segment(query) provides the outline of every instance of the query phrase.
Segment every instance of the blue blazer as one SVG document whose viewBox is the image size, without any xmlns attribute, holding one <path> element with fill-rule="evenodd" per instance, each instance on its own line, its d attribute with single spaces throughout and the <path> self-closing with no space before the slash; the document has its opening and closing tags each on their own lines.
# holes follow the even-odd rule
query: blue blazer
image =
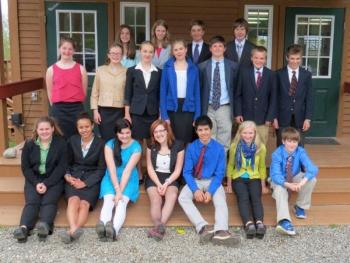
<svg viewBox="0 0 350 263">
<path fill-rule="evenodd" d="M 295 98 L 288 96 L 290 85 L 287 66 L 277 71 L 277 117 L 280 127 L 286 127 L 290 125 L 291 120 L 293 112 L 292 109 L 294 110 L 296 128 L 302 128 L 305 119 L 311 119 L 312 115 L 313 102 L 312 85 L 312 73 L 300 67 L 299 72 L 298 83 Z"/>
<path fill-rule="evenodd" d="M 198 65 L 199 69 L 200 76 L 201 92 L 201 112 L 203 115 L 207 115 L 209 103 L 209 99 L 211 86 L 212 82 L 212 59 L 208 59 L 208 60 Z M 234 116 L 234 91 L 237 83 L 238 71 L 238 64 L 230 60 L 225 58 L 224 60 L 225 70 L 225 77 L 227 89 L 229 95 L 232 117 Z"/>
<path fill-rule="evenodd" d="M 245 68 L 241 68 L 239 75 L 238 85 L 235 94 L 235 116 L 243 116 L 243 120 L 249 120 L 253 121 L 258 125 L 263 125 L 267 121 L 272 121 L 275 117 L 275 112 L 277 95 L 276 90 L 276 82 L 275 73 L 266 67 L 263 68 L 263 70 L 260 88 L 258 90 L 256 86 L 255 75 L 255 70 L 253 66 Z"/>
<path fill-rule="evenodd" d="M 160 88 L 160 108 L 161 118 L 165 120 L 169 119 L 167 111 L 177 111 L 178 107 L 177 86 L 177 81 L 175 69 L 174 64 L 175 60 L 172 56 L 164 65 L 162 73 L 161 83 Z M 186 97 L 184 101 L 183 107 L 182 111 L 194 112 L 194 120 L 200 116 L 200 95 L 199 76 L 198 69 L 193 63 L 190 59 L 188 59 L 187 78 Z"/>
<path fill-rule="evenodd" d="M 252 65 L 251 58 L 251 52 L 255 45 L 246 39 L 245 42 L 240 59 L 238 59 L 238 53 L 237 55 L 235 40 L 233 40 L 228 43 L 227 44 L 225 53 L 225 57 L 235 62 L 239 63 L 240 66 L 247 67 Z"/>
</svg>

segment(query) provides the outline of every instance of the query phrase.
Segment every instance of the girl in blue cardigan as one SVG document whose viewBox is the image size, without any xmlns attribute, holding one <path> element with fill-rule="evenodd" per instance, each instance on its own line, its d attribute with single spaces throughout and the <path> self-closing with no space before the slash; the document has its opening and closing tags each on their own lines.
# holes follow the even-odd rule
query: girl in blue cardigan
<svg viewBox="0 0 350 263">
<path fill-rule="evenodd" d="M 194 65 L 190 59 L 186 59 L 187 48 L 184 40 L 175 40 L 172 44 L 172 52 L 173 56 L 168 60 L 164 66 L 162 74 L 160 93 L 160 104 L 161 118 L 171 124 L 171 127 L 175 135 L 175 138 L 182 141 L 186 144 L 192 141 L 193 129 L 193 122 L 200 114 L 200 96 L 199 75 L 198 68 Z"/>
</svg>

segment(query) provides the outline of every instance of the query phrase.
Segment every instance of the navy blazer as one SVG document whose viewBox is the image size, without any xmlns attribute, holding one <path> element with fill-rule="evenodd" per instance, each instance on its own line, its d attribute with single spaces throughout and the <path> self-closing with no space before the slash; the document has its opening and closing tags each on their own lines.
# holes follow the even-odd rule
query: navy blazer
<svg viewBox="0 0 350 263">
<path fill-rule="evenodd" d="M 238 53 L 237 55 L 235 40 L 231 41 L 226 45 L 225 57 L 235 62 L 239 63 L 240 66 L 247 67 L 252 65 L 251 58 L 251 52 L 255 45 L 247 40 L 245 40 L 245 43 L 243 47 L 242 53 L 240 59 L 238 59 Z"/>
<path fill-rule="evenodd" d="M 177 79 L 174 64 L 175 60 L 172 56 L 164 65 L 161 81 L 160 96 L 160 107 L 161 117 L 164 121 L 169 119 L 167 111 L 177 111 L 178 106 L 177 87 Z M 194 120 L 200 116 L 201 109 L 200 106 L 200 88 L 198 68 L 192 61 L 188 59 L 187 78 L 186 95 L 183 106 L 183 111 L 194 112 Z"/>
<path fill-rule="evenodd" d="M 161 77 L 161 71 L 158 67 L 158 71 L 152 71 L 150 81 L 147 88 L 145 82 L 142 71 L 138 69 L 135 69 L 136 65 L 132 67 L 128 68 L 127 73 L 125 89 L 125 93 L 124 104 L 130 107 L 130 113 L 139 115 L 143 115 L 146 109 L 149 115 L 158 115 L 159 111 L 159 89 Z"/>
<path fill-rule="evenodd" d="M 212 83 L 212 59 L 210 59 L 198 65 L 199 69 L 200 76 L 201 92 L 201 114 L 206 115 L 208 111 L 210 92 L 211 87 Z M 238 70 L 238 64 L 232 61 L 225 58 L 224 60 L 225 70 L 225 78 L 227 89 L 229 96 L 231 109 L 232 117 L 234 116 L 234 91 L 237 84 Z"/>
<path fill-rule="evenodd" d="M 202 47 L 197 63 L 194 64 L 199 64 L 205 61 L 210 58 L 211 58 L 211 53 L 209 47 L 210 46 L 206 43 L 204 41 Z M 192 47 L 193 43 L 189 43 L 187 46 L 187 57 L 191 59 L 193 63 L 193 58 Z"/>
<path fill-rule="evenodd" d="M 266 67 L 263 68 L 263 70 L 260 88 L 257 89 L 255 78 L 255 70 L 253 66 L 240 69 L 238 84 L 235 94 L 235 116 L 243 116 L 243 120 L 249 120 L 253 121 L 258 125 L 263 125 L 267 121 L 272 122 L 275 117 L 275 112 L 277 95 L 276 90 L 276 80 L 275 73 Z"/>
<path fill-rule="evenodd" d="M 312 85 L 312 73 L 300 67 L 299 68 L 299 72 L 298 83 L 296 91 L 296 94 L 294 98 L 288 95 L 290 84 L 287 66 L 277 71 L 277 116 L 280 127 L 285 127 L 289 126 L 291 121 L 292 115 L 294 110 L 295 121 L 297 128 L 302 128 L 305 119 L 311 119 L 312 115 L 313 102 Z"/>
</svg>

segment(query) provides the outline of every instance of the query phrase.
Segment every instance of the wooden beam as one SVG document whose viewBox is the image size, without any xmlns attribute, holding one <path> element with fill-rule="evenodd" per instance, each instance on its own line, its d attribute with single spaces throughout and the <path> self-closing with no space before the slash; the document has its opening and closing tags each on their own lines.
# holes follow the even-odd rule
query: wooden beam
<svg viewBox="0 0 350 263">
<path fill-rule="evenodd" d="M 6 101 L 6 98 L 25 93 L 33 91 L 40 90 L 44 88 L 44 79 L 42 78 L 37 78 L 35 79 L 34 79 L 22 81 L 10 83 L 8 84 L 0 85 L 0 99 Z"/>
<path fill-rule="evenodd" d="M 4 68 L 4 55 L 3 40 L 3 36 L 2 19 L 2 15 L 1 0 L 0 2 L 0 22 L 1 20 L 0 29 L 0 84 L 1 84 L 5 83 Z"/>
</svg>

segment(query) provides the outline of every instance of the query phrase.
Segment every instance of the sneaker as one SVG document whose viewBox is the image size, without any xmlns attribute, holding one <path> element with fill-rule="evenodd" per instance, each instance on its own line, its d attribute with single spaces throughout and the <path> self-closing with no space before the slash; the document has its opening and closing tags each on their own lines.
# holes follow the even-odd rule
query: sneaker
<svg viewBox="0 0 350 263">
<path fill-rule="evenodd" d="M 209 242 L 210 242 L 214 235 L 214 227 L 212 226 L 206 225 L 204 226 L 203 226 L 199 233 L 200 237 L 200 244 L 205 244 Z"/>
<path fill-rule="evenodd" d="M 72 237 L 67 231 L 64 231 L 59 234 L 59 235 L 61 239 L 61 241 L 65 244 L 69 244 L 73 242 L 73 238 Z"/>
<path fill-rule="evenodd" d="M 47 223 L 43 222 L 39 222 L 37 225 L 37 233 L 39 240 L 40 241 L 41 241 L 45 242 L 49 233 L 49 225 Z"/>
<path fill-rule="evenodd" d="M 262 223 L 260 222 L 256 224 L 256 237 L 259 239 L 263 239 L 264 236 L 266 232 L 266 226 Z"/>
<path fill-rule="evenodd" d="M 96 225 L 96 232 L 100 241 L 104 242 L 108 240 L 106 240 L 106 235 L 105 226 L 103 222 L 101 221 L 99 221 Z"/>
<path fill-rule="evenodd" d="M 285 219 L 283 220 L 281 220 L 276 227 L 276 231 L 279 233 L 288 235 L 292 236 L 296 235 L 296 233 L 294 227 L 290 221 Z"/>
<path fill-rule="evenodd" d="M 256 234 L 256 229 L 254 224 L 250 222 L 251 223 L 248 223 L 245 227 L 246 238 L 249 239 L 253 239 Z"/>
<path fill-rule="evenodd" d="M 295 216 L 295 217 L 301 219 L 305 219 L 306 217 L 306 215 L 305 210 L 296 205 L 294 206 Z"/>
<path fill-rule="evenodd" d="M 71 236 L 73 240 L 73 241 L 77 240 L 82 236 L 84 232 L 82 228 L 77 228 L 71 235 Z"/>
<path fill-rule="evenodd" d="M 212 239 L 212 243 L 215 245 L 222 245 L 228 247 L 238 247 L 241 241 L 241 240 L 240 236 L 236 234 L 232 234 L 228 231 L 220 230 L 221 231 L 216 231 L 215 234 Z"/>
<path fill-rule="evenodd" d="M 164 224 L 162 224 L 158 225 L 157 229 L 158 227 L 158 232 L 162 234 L 164 237 L 166 230 L 166 228 Z"/>
<path fill-rule="evenodd" d="M 151 229 L 149 229 L 147 234 L 148 238 L 152 238 L 157 241 L 161 241 L 163 239 L 164 235 L 159 231 L 159 227 L 155 227 Z"/>
<path fill-rule="evenodd" d="M 27 227 L 23 226 L 18 227 L 20 228 L 15 229 L 14 233 L 13 234 L 14 238 L 16 238 L 19 244 L 20 243 L 25 243 L 27 241 L 28 235 L 28 231 Z"/>
<path fill-rule="evenodd" d="M 113 223 L 110 221 L 106 223 L 105 227 L 106 237 L 107 241 L 112 242 L 117 240 L 117 236 L 115 230 L 113 226 Z"/>
</svg>

